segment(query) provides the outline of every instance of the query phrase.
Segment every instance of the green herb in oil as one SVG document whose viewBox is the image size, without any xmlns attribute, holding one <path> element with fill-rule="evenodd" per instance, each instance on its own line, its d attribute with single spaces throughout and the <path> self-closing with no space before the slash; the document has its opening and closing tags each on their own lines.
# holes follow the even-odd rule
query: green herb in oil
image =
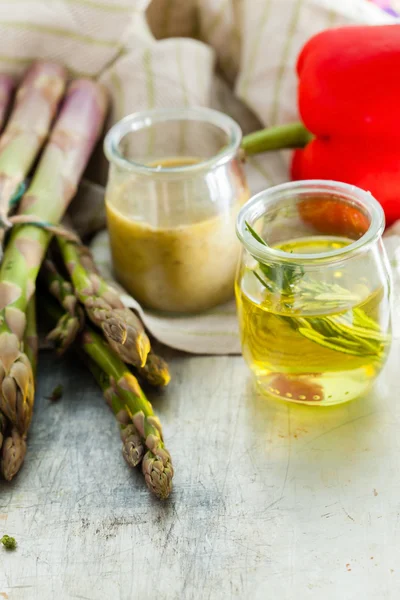
<svg viewBox="0 0 400 600">
<path fill-rule="evenodd" d="M 281 319 L 285 320 L 299 334 L 321 346 L 340 352 L 356 356 L 366 356 L 370 355 L 378 357 L 384 353 L 388 342 L 388 336 L 381 332 L 379 325 L 360 308 L 354 308 L 350 319 L 348 314 L 331 316 L 327 315 L 306 318 L 294 316 L 280 315 Z M 333 310 L 345 302 L 350 303 L 357 303 L 358 296 L 337 284 L 303 280 L 304 270 L 301 266 L 288 263 L 282 264 L 270 264 L 257 261 L 259 273 L 255 270 L 253 274 L 262 285 L 271 293 L 282 297 L 284 307 L 290 311 L 294 298 L 296 302 L 296 312 L 301 314 L 302 310 L 317 313 L 321 311 Z M 250 233 L 258 242 L 267 247 L 268 245 L 247 222 L 246 227 Z"/>
<path fill-rule="evenodd" d="M 271 293 L 279 293 L 283 295 L 287 295 L 293 293 L 295 284 L 300 280 L 304 272 L 301 266 L 288 264 L 284 265 L 280 265 L 264 263 L 259 263 L 259 268 L 265 278 L 263 278 L 255 272 L 254 273 L 257 278 Z M 267 247 L 268 245 L 246 221 L 246 227 L 251 234 L 258 242 Z"/>
</svg>

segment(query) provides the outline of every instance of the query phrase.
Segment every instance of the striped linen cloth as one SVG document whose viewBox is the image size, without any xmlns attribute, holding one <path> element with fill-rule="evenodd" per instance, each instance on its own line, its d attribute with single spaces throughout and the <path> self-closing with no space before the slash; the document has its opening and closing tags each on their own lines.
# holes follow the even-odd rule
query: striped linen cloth
<svg viewBox="0 0 400 600">
<path fill-rule="evenodd" d="M 241 125 L 245 133 L 257 127 L 286 122 L 297 118 L 295 64 L 298 51 L 310 36 L 328 27 L 356 23 L 376 24 L 395 21 L 393 15 L 367 0 L 9 0 L 0 0 L 0 71 L 20 74 L 33 59 L 52 59 L 67 65 L 72 76 L 89 76 L 99 79 L 109 90 L 112 102 L 109 125 L 134 111 L 158 107 L 211 106 L 231 114 Z M 240 353 L 234 303 L 199 316 L 176 319 L 160 318 L 144 311 L 126 294 L 125 302 L 138 310 L 152 334 L 166 345 L 193 353 L 231 354 Z M 288 154 L 284 152 L 250 159 L 246 168 L 251 190 L 254 192 L 287 179 Z M 74 203 L 75 217 L 82 232 L 89 226 L 93 230 L 104 224 L 102 211 L 103 193 L 101 186 L 85 184 L 81 199 Z M 92 248 L 106 275 L 112 279 L 107 233 L 102 232 L 94 240 Z M 95 171 L 97 183 L 105 183 L 106 165 L 100 153 Z"/>
</svg>

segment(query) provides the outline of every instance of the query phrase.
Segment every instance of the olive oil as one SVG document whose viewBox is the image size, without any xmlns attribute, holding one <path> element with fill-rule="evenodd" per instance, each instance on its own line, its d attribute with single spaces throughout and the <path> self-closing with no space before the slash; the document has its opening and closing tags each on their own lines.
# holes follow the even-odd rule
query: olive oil
<svg viewBox="0 0 400 600">
<path fill-rule="evenodd" d="M 390 343 L 390 310 L 387 291 L 380 282 L 375 285 L 370 273 L 358 272 L 356 260 L 353 269 L 346 268 L 345 272 L 337 268 L 326 269 L 323 277 L 316 278 L 313 269 L 304 270 L 295 263 L 281 266 L 261 264 L 252 259 L 244 266 L 236 288 L 238 310 L 244 356 L 263 391 L 274 397 L 297 403 L 329 405 L 345 402 L 363 394 L 368 390 L 385 362 Z M 285 252 L 315 254 L 344 247 L 352 241 L 341 238 L 321 237 L 289 241 L 277 247 Z"/>
</svg>

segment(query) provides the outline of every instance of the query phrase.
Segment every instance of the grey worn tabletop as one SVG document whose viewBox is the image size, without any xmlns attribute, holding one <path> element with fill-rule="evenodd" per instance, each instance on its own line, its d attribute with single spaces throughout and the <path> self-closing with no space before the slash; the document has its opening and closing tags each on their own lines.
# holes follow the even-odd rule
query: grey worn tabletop
<svg viewBox="0 0 400 600">
<path fill-rule="evenodd" d="M 233 598 L 296 600 L 398 599 L 400 591 L 399 543 L 400 539 L 400 413 L 397 346 L 377 391 L 367 398 L 333 409 L 314 409 L 271 402 L 255 394 L 241 357 L 194 357 L 172 353 L 170 360 L 173 382 L 162 398 L 152 398 L 164 425 L 165 436 L 176 466 L 175 487 L 171 499 L 163 504 L 150 496 L 139 473 L 130 470 L 123 461 L 116 424 L 89 374 L 71 359 L 60 364 L 48 352 L 41 355 L 35 415 L 29 439 L 29 453 L 23 470 L 11 485 L 0 485 L 0 532 L 15 536 L 19 544 L 16 553 L 0 549 L 0 600 L 59 600 L 204 599 L 227 600 Z M 57 383 L 64 384 L 64 399 L 52 404 L 45 398 Z"/>
</svg>

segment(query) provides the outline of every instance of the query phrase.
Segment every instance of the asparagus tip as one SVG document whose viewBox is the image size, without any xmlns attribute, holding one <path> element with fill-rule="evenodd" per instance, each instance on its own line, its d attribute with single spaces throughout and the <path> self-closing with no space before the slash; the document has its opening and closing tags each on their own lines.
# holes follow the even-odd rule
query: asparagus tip
<svg viewBox="0 0 400 600">
<path fill-rule="evenodd" d="M 144 446 L 141 438 L 134 425 L 133 424 L 129 424 L 121 430 L 121 438 L 123 442 L 122 450 L 123 456 L 129 466 L 136 467 L 141 461 L 144 455 Z"/>
<path fill-rule="evenodd" d="M 23 463 L 26 453 L 26 442 L 24 437 L 19 434 L 17 430 L 13 428 L 10 435 L 4 439 L 0 464 L 1 471 L 6 481 L 11 481 L 19 471 Z"/>
<path fill-rule="evenodd" d="M 152 352 L 150 352 L 147 357 L 146 364 L 138 370 L 140 376 L 144 379 L 151 385 L 157 387 L 166 387 L 169 383 L 171 379 L 171 376 L 169 371 L 167 362 L 162 358 Z"/>
<path fill-rule="evenodd" d="M 146 483 L 151 492 L 160 499 L 164 500 L 168 498 L 172 490 L 172 480 L 174 472 L 169 452 L 164 448 L 159 447 L 154 451 L 148 450 L 143 459 L 142 468 Z"/>
</svg>

